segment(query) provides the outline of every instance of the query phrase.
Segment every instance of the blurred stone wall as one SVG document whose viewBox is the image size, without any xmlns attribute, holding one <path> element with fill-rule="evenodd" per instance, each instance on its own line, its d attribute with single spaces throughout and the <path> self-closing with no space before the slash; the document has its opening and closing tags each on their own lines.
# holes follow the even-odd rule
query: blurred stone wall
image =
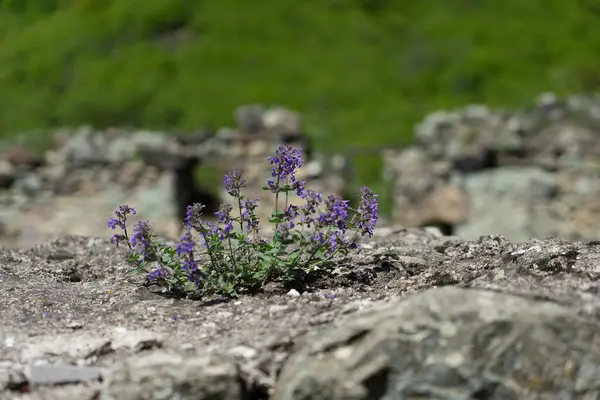
<svg viewBox="0 0 600 400">
<path fill-rule="evenodd" d="M 406 226 L 439 225 L 447 231 L 466 238 L 474 238 L 486 234 L 502 234 L 511 239 L 521 241 L 533 237 L 557 236 L 573 240 L 594 240 L 600 238 L 600 97 L 571 96 L 563 101 L 551 93 L 544 93 L 529 108 L 517 111 L 492 110 L 484 106 L 475 105 L 452 111 L 442 111 L 431 113 L 415 128 L 415 143 L 404 150 L 384 150 L 385 167 L 384 176 L 393 186 L 394 206 L 392 223 Z"/>
<path fill-rule="evenodd" d="M 214 132 L 202 131 L 192 135 L 177 135 L 158 132 L 111 129 L 100 131 L 85 126 L 75 130 L 57 130 L 51 133 L 54 145 L 39 158 L 25 148 L 13 147 L 0 156 L 0 245 L 21 247 L 66 234 L 103 236 L 112 234 L 105 224 L 119 204 L 128 204 L 137 208 L 138 214 L 134 220 L 149 220 L 159 235 L 170 237 L 178 236 L 181 228 L 176 186 L 185 193 L 197 190 L 183 177 L 198 166 L 207 165 L 218 168 L 224 174 L 234 169 L 240 169 L 248 183 L 247 198 L 261 198 L 261 205 L 258 210 L 262 217 L 269 215 L 273 207 L 272 197 L 260 189 L 269 177 L 270 169 L 267 159 L 279 144 L 288 143 L 305 149 L 305 165 L 298 174 L 309 186 L 326 194 L 343 192 L 343 180 L 332 165 L 309 147 L 310 143 L 302 131 L 302 122 L 299 114 L 284 108 L 266 108 L 252 104 L 235 110 L 236 128 L 222 128 Z M 218 203 L 232 200 L 222 187 L 211 190 L 219 195 Z M 186 195 L 198 198 L 198 193 Z"/>
<path fill-rule="evenodd" d="M 450 233 L 470 239 L 495 232 L 518 242 L 533 237 L 557 236 L 572 240 L 594 240 L 600 236 L 600 97 L 572 96 L 563 100 L 547 92 L 529 107 L 521 110 L 504 110 L 475 105 L 452 111 L 440 111 L 429 114 L 416 126 L 414 143 L 403 149 L 389 149 L 382 152 L 385 167 L 383 173 L 393 192 L 392 218 L 384 218 L 387 225 L 407 227 L 435 225 Z M 138 217 L 149 220 L 161 236 L 176 237 L 182 228 L 176 187 L 187 187 L 181 173 L 200 165 L 216 166 L 223 174 L 234 169 L 242 170 L 249 186 L 245 196 L 261 199 L 260 216 L 265 219 L 273 209 L 272 196 L 260 189 L 269 177 L 270 169 L 267 159 L 279 144 L 288 143 L 305 148 L 305 164 L 299 175 L 309 186 L 325 194 L 342 194 L 344 187 L 344 163 L 315 152 L 303 132 L 300 115 L 286 108 L 266 108 L 252 104 L 235 109 L 236 127 L 185 135 L 115 129 L 97 131 L 87 127 L 53 131 L 54 145 L 39 159 L 26 149 L 14 146 L 0 156 L 0 245 L 24 246 L 64 234 L 111 235 L 105 223 L 118 205 L 127 203 L 138 208 Z M 216 190 L 218 202 L 231 200 L 220 185 Z"/>
</svg>

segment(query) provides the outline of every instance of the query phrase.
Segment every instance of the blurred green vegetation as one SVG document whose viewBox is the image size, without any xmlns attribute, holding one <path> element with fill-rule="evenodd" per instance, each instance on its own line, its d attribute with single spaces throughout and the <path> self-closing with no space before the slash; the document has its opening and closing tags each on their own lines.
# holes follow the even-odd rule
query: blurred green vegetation
<svg viewBox="0 0 600 400">
<path fill-rule="evenodd" d="M 208 125 L 214 126 L 233 125 L 233 109 L 247 103 L 281 104 L 305 113 L 306 129 L 319 149 L 339 151 L 348 146 L 401 145 L 410 140 L 414 123 L 434 109 L 460 106 L 473 102 L 512 107 L 528 104 L 539 92 L 551 90 L 559 94 L 596 91 L 600 86 L 600 13 L 593 7 L 595 0 L 416 0 L 265 0 L 258 2 L 235 0 L 0 0 L 0 139 L 14 138 L 17 133 L 50 127 L 89 124 L 99 127 L 115 125 L 161 129 L 193 130 Z M 374 182 L 380 161 L 372 159 L 359 161 L 359 181 Z M 40 134 L 32 136 L 41 146 L 47 138 Z"/>
</svg>

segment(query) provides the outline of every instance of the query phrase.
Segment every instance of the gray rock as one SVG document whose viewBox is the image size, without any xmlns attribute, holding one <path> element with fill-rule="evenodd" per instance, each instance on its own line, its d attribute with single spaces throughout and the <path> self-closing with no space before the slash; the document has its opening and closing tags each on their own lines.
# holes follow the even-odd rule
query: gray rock
<svg viewBox="0 0 600 400">
<path fill-rule="evenodd" d="M 600 234 L 600 187 L 597 183 L 600 175 L 600 143 L 597 132 L 600 121 L 600 101 L 598 97 L 575 96 L 562 100 L 551 93 L 543 93 L 533 106 L 523 110 L 493 110 L 477 105 L 455 110 L 429 113 L 415 128 L 415 143 L 410 147 L 396 151 L 384 151 L 383 177 L 393 185 L 394 207 L 391 224 L 407 226 L 422 226 L 434 222 L 447 226 L 446 232 L 472 239 L 485 234 L 500 233 L 515 241 L 522 241 L 534 237 L 559 236 L 573 240 L 597 238 Z M 468 191 L 468 195 L 459 197 L 436 196 L 442 187 L 462 187 Z"/>
<path fill-rule="evenodd" d="M 16 178 L 16 172 L 14 167 L 6 160 L 0 159 L 0 189 L 4 189 L 8 188 L 12 185 Z"/>
<path fill-rule="evenodd" d="M 173 399 L 188 400 L 220 399 L 227 400 L 243 400 L 249 397 L 239 375 L 239 369 L 233 360 L 227 357 L 214 355 L 208 356 L 184 357 L 180 355 L 163 352 L 156 352 L 149 354 L 132 358 L 114 367 L 107 379 L 99 400 L 163 400 Z"/>
<path fill-rule="evenodd" d="M 135 145 L 136 149 L 142 148 L 146 148 L 158 150 L 163 149 L 167 146 L 169 142 L 168 138 L 163 134 L 159 132 L 147 131 L 139 131 L 130 135 L 132 143 Z"/>
<path fill-rule="evenodd" d="M 28 385 L 28 381 L 27 378 L 23 372 L 15 370 L 11 368 L 0 368 L 0 399 L 3 391 L 7 391 L 11 390 L 16 391 Z"/>
<path fill-rule="evenodd" d="M 29 382 L 33 385 L 55 385 L 80 382 L 95 381 L 100 379 L 102 375 L 102 369 L 95 367 L 58 364 L 35 364 L 30 366 L 29 371 Z"/>
<path fill-rule="evenodd" d="M 558 305 L 490 291 L 446 287 L 427 291 L 366 310 L 310 334 L 296 354 L 285 364 L 272 400 L 347 399 L 407 399 L 412 398 L 449 399 L 572 399 L 597 398 L 600 394 L 597 379 L 600 373 L 600 350 L 596 342 L 600 324 L 573 314 L 572 310 Z"/>
<path fill-rule="evenodd" d="M 137 147 L 135 142 L 131 138 L 125 137 L 119 137 L 107 143 L 106 152 L 106 158 L 108 162 L 115 163 L 121 163 L 132 160 L 136 156 L 137 152 Z"/>
<path fill-rule="evenodd" d="M 235 111 L 235 117 L 237 124 L 237 128 L 241 131 L 245 133 L 252 134 L 256 134 L 260 132 L 264 129 L 263 119 L 264 107 L 260 105 L 247 105 L 238 107 Z"/>
<path fill-rule="evenodd" d="M 486 171 L 465 177 L 464 186 L 470 198 L 470 216 L 464 224 L 457 225 L 455 229 L 456 235 L 468 239 L 473 239 L 483 234 L 501 234 L 516 241 L 525 241 L 535 235 L 530 225 L 539 225 L 529 209 L 529 204 L 550 199 L 555 195 L 558 189 L 555 175 L 535 167 L 506 167 L 499 169 Z M 550 225 L 545 232 L 538 229 L 536 233 L 544 237 L 552 235 Z"/>
<path fill-rule="evenodd" d="M 40 176 L 34 173 L 28 173 L 20 179 L 15 182 L 14 187 L 15 190 L 29 197 L 35 196 L 42 190 L 44 185 L 41 180 Z"/>
<path fill-rule="evenodd" d="M 437 240 L 432 243 L 432 247 L 437 251 L 441 253 L 444 253 L 446 249 L 464 242 L 464 241 L 465 240 L 460 237 L 456 236 L 446 236 Z"/>
<path fill-rule="evenodd" d="M 300 114 L 291 110 L 281 107 L 273 107 L 263 113 L 262 117 L 264 128 L 275 134 L 287 136 L 301 135 L 302 129 L 302 120 Z"/>
<path fill-rule="evenodd" d="M 78 129 L 70 138 L 66 143 L 65 147 L 61 151 L 64 156 L 66 161 L 79 166 L 92 165 L 105 158 L 105 153 L 106 139 L 99 132 L 95 132 L 91 127 L 83 126 Z"/>
</svg>

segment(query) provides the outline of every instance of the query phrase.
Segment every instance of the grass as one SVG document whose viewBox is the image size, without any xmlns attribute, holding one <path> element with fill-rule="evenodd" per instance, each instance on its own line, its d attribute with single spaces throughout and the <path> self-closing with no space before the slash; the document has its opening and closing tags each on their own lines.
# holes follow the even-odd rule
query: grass
<svg viewBox="0 0 600 400">
<path fill-rule="evenodd" d="M 188 131 L 208 125 L 233 125 L 233 110 L 240 104 L 255 103 L 280 104 L 299 110 L 306 116 L 306 129 L 321 150 L 343 152 L 348 146 L 402 145 L 411 139 L 413 124 L 434 109 L 460 106 L 473 102 L 514 108 L 528 103 L 541 91 L 553 90 L 560 95 L 600 89 L 600 16 L 590 0 L 503 0 L 424 0 L 412 3 L 389 0 L 265 0 L 260 3 L 236 0 L 0 0 L 0 141 L 33 130 L 24 140 L 41 148 L 48 141 L 44 128 L 88 124 L 103 127 L 112 125 Z M 372 183 L 380 172 L 377 157 L 362 157 L 359 163 L 359 181 Z"/>
</svg>

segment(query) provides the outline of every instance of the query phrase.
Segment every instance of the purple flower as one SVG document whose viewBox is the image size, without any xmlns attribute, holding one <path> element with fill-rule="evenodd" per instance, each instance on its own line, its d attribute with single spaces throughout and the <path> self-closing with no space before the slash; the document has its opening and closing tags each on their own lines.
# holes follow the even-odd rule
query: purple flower
<svg viewBox="0 0 600 400">
<path fill-rule="evenodd" d="M 327 242 L 330 254 L 335 252 L 336 248 L 337 248 L 338 242 L 339 231 L 331 231 Z"/>
<path fill-rule="evenodd" d="M 326 239 L 324 234 L 322 232 L 318 231 L 315 231 L 311 233 L 309 237 L 310 241 L 317 245 L 322 245 L 324 244 Z"/>
<path fill-rule="evenodd" d="M 281 145 L 276 150 L 276 156 L 270 157 L 268 159 L 269 163 L 273 166 L 271 176 L 274 177 L 279 177 L 280 180 L 286 180 L 289 176 L 290 180 L 295 180 L 295 170 L 303 165 L 303 161 L 300 149 L 296 149 L 289 145 Z"/>
<path fill-rule="evenodd" d="M 349 200 L 344 200 L 340 197 L 336 195 L 329 195 L 325 202 L 326 210 L 318 216 L 318 221 L 321 226 L 337 227 L 344 233 L 347 229 L 347 225 L 349 206 Z"/>
<path fill-rule="evenodd" d="M 193 228 L 199 230 L 202 224 L 202 220 L 203 210 L 205 206 L 199 203 L 195 203 L 187 206 L 186 215 L 184 222 L 185 226 L 189 228 Z"/>
<path fill-rule="evenodd" d="M 184 226 L 186 227 L 186 231 L 180 238 L 180 242 L 176 250 L 178 255 L 182 254 L 186 255 L 190 255 L 193 250 L 194 243 L 190 233 L 192 229 L 199 233 L 204 240 L 205 247 L 208 247 L 207 235 L 215 233 L 218 229 L 218 226 L 205 222 L 202 218 L 203 213 L 202 211 L 205 206 L 199 203 L 195 203 L 192 205 L 188 205 L 184 222 Z"/>
<path fill-rule="evenodd" d="M 371 238 L 378 220 L 378 196 L 373 194 L 373 193 L 368 187 L 361 187 L 361 201 L 358 210 L 360 217 L 358 224 L 361 231 L 361 235 L 364 236 L 368 234 Z"/>
<path fill-rule="evenodd" d="M 240 216 L 241 218 L 242 224 L 246 224 L 246 228 L 248 233 L 253 230 L 258 229 L 259 222 L 258 218 L 255 213 L 255 209 L 256 209 L 258 205 L 259 199 L 249 200 L 251 199 L 245 199 L 241 201 L 242 212 Z"/>
<path fill-rule="evenodd" d="M 197 265 L 196 261 L 189 259 L 187 260 L 185 260 L 182 265 L 182 270 L 187 272 L 192 273 L 196 271 L 197 269 Z"/>
<path fill-rule="evenodd" d="M 281 145 L 276 150 L 276 156 L 268 157 L 268 161 L 272 166 L 271 176 L 277 179 L 268 181 L 268 186 L 272 193 L 277 193 L 281 191 L 280 182 L 288 182 L 292 189 L 296 191 L 298 195 L 302 195 L 304 188 L 304 182 L 296 180 L 295 174 L 297 169 L 303 165 L 303 161 L 301 153 L 301 149 L 296 149 L 289 145 Z"/>
<path fill-rule="evenodd" d="M 233 228 L 233 220 L 230 214 L 233 208 L 231 204 L 221 204 L 219 211 L 215 212 L 215 215 L 219 217 L 219 222 L 225 225 L 219 232 L 220 237 L 222 241 L 230 232 Z"/>
<path fill-rule="evenodd" d="M 126 228 L 127 215 L 131 214 L 135 215 L 136 213 L 135 209 L 127 205 L 120 205 L 114 213 L 118 218 L 109 218 L 108 227 L 114 230 L 118 225 L 122 229 Z"/>
<path fill-rule="evenodd" d="M 284 215 L 284 218 L 289 225 L 288 225 L 291 230 L 295 227 L 295 221 L 296 219 L 299 215 L 299 207 L 296 205 L 290 205 L 283 211 Z"/>
<path fill-rule="evenodd" d="M 302 181 L 295 180 L 292 185 L 292 189 L 294 189 L 295 190 L 297 195 L 300 196 L 302 196 L 305 190 L 305 183 L 306 182 Z"/>
<path fill-rule="evenodd" d="M 240 190 L 242 187 L 246 187 L 246 181 L 242 179 L 242 175 L 239 170 L 235 170 L 225 175 L 224 182 L 225 188 L 228 194 L 236 198 L 240 197 Z"/>
<path fill-rule="evenodd" d="M 125 240 L 126 238 L 124 235 L 120 234 L 115 234 L 110 238 L 111 242 L 115 244 L 116 247 L 119 247 L 119 242 Z"/>
<path fill-rule="evenodd" d="M 148 274 L 148 277 L 150 281 L 154 281 L 159 278 L 168 276 L 169 272 L 169 270 L 163 267 L 159 267 L 152 271 Z"/>
<path fill-rule="evenodd" d="M 330 253 L 334 253 L 340 245 L 342 251 L 346 251 L 350 249 L 358 249 L 358 244 L 352 238 L 347 236 L 341 231 L 333 231 L 330 236 L 328 244 L 329 244 L 329 249 Z"/>
<path fill-rule="evenodd" d="M 311 189 L 307 189 L 301 196 L 306 202 L 306 204 L 300 207 L 302 214 L 301 222 L 308 228 L 314 223 L 313 215 L 316 214 L 318 208 L 322 202 L 322 194 L 318 193 Z"/>
<path fill-rule="evenodd" d="M 219 211 L 215 212 L 214 215 L 215 215 L 219 218 L 219 222 L 222 223 L 226 223 L 230 218 L 231 220 L 230 214 L 233 208 L 231 204 L 221 204 Z"/>
<path fill-rule="evenodd" d="M 120 229 L 124 229 L 125 227 L 125 221 L 122 221 L 118 219 L 113 218 L 109 218 L 108 225 L 108 227 L 114 230 L 118 226 L 122 228 Z"/>
<path fill-rule="evenodd" d="M 208 222 L 200 220 L 198 225 L 194 227 L 200 235 L 203 240 L 202 244 L 207 250 L 210 246 L 210 237 L 213 235 L 220 234 L 220 229 L 218 224 L 214 222 Z"/>
<path fill-rule="evenodd" d="M 176 254 L 180 257 L 184 255 L 190 255 L 194 248 L 195 242 L 194 244 L 193 238 L 191 234 L 191 228 L 187 227 L 184 233 L 180 238 L 179 243 L 176 249 Z"/>
<path fill-rule="evenodd" d="M 188 267 L 184 266 L 183 268 L 184 268 L 188 271 L 189 271 L 187 275 L 188 281 L 192 282 L 193 283 L 198 287 L 198 292 L 196 293 L 200 294 L 200 289 L 199 287 L 201 283 L 202 275 L 198 270 L 194 262 L 194 265 Z"/>
<path fill-rule="evenodd" d="M 134 230 L 133 234 L 129 240 L 129 242 L 134 249 L 137 248 L 137 252 L 145 258 L 152 256 L 154 254 L 152 246 L 152 242 L 153 236 L 152 229 L 148 221 L 140 221 L 134 226 Z"/>
</svg>

